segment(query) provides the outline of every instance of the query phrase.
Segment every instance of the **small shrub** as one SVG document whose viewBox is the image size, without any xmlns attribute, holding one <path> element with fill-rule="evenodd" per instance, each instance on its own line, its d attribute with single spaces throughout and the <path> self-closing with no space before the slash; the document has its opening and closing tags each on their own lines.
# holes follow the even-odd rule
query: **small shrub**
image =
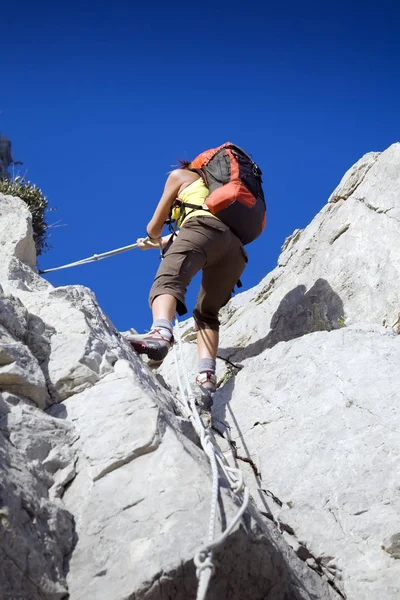
<svg viewBox="0 0 400 600">
<path fill-rule="evenodd" d="M 233 370 L 228 368 L 227 370 L 221 379 L 218 383 L 217 387 L 219 388 L 225 385 L 235 374 Z"/>
<path fill-rule="evenodd" d="M 4 179 L 0 179 L 0 192 L 4 194 L 19 197 L 26 203 L 32 215 L 33 236 L 36 248 L 36 252 L 38 256 L 44 252 L 50 247 L 47 243 L 48 236 L 47 232 L 48 226 L 45 217 L 45 213 L 48 207 L 48 201 L 39 188 L 35 185 L 21 177 L 17 177 L 12 180 Z"/>
</svg>

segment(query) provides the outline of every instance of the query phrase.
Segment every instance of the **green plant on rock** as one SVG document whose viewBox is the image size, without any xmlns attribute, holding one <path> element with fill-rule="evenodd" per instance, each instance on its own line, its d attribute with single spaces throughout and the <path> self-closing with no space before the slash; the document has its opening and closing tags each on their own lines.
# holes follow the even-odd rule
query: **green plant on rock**
<svg viewBox="0 0 400 600">
<path fill-rule="evenodd" d="M 47 243 L 48 236 L 47 232 L 48 226 L 46 222 L 45 214 L 48 207 L 48 201 L 39 188 L 24 178 L 17 176 L 14 180 L 0 179 L 0 192 L 7 195 L 18 197 L 26 203 L 32 215 L 32 223 L 34 240 L 36 248 L 36 252 L 38 256 L 44 252 L 50 247 Z"/>
<path fill-rule="evenodd" d="M 231 369 L 227 369 L 227 370 L 223 376 L 219 381 L 217 387 L 219 388 L 225 385 L 235 374 L 233 370 Z"/>
<path fill-rule="evenodd" d="M 345 323 L 346 317 L 344 314 L 343 316 L 339 317 L 337 321 L 339 326 L 342 327 L 346 327 L 346 321 Z"/>
</svg>

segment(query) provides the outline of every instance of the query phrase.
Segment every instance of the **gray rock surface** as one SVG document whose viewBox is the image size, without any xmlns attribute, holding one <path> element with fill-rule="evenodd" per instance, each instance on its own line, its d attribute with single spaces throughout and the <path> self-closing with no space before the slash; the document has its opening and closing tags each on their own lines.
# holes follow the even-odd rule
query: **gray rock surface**
<svg viewBox="0 0 400 600">
<path fill-rule="evenodd" d="M 72 516 L 59 500 L 50 498 L 50 490 L 54 483 L 53 479 L 43 463 L 49 448 L 56 443 L 55 436 L 60 430 L 56 420 L 50 418 L 37 408 L 25 403 L 22 399 L 7 393 L 0 393 L 0 597 L 5 600 L 12 600 L 21 598 L 54 600 L 66 597 L 67 592 L 65 566 L 68 557 L 73 547 L 74 525 Z"/>
<path fill-rule="evenodd" d="M 71 560 L 68 580 L 71 597 L 77 600 L 90 597 L 98 599 L 116 597 L 155 598 L 195 598 L 196 582 L 193 557 L 200 546 L 206 542 L 211 488 L 209 468 L 203 452 L 183 435 L 179 417 L 174 416 L 172 397 L 155 384 L 152 374 L 138 362 L 118 361 L 114 372 L 90 389 L 52 407 L 51 412 L 70 421 L 76 426 L 79 436 L 78 477 L 63 496 L 66 506 L 75 516 L 79 540 Z M 274 598 L 330 598 L 330 591 L 290 556 L 282 540 L 268 529 L 254 511 L 250 509 L 245 525 L 234 534 L 217 554 L 219 575 L 211 586 L 209 598 L 265 598 L 273 591 Z M 225 519 L 230 520 L 237 509 L 226 491 L 222 498 Z"/>
<path fill-rule="evenodd" d="M 32 232 L 32 221 L 31 214 L 26 204 L 21 199 L 0 194 L 0 218 L 2 225 L 2 229 L 0 233 L 0 251 L 1 255 L 0 270 L 2 281 L 6 281 L 13 278 L 13 266 L 15 270 L 19 262 L 23 266 L 30 267 L 29 271 L 36 267 L 36 255 Z M 16 272 L 15 277 L 19 285 L 23 283 L 21 275 Z"/>
<path fill-rule="evenodd" d="M 285 538 L 309 565 L 320 568 L 346 598 L 353 600 L 381 598 L 393 600 L 400 596 L 400 563 L 398 559 L 399 476 L 400 380 L 398 367 L 400 356 L 399 320 L 400 240 L 400 143 L 381 153 L 370 153 L 349 170 L 327 204 L 304 231 L 297 230 L 285 242 L 276 268 L 258 286 L 234 298 L 223 311 L 218 370 L 221 385 L 215 397 L 214 424 L 231 444 L 232 459 L 239 456 L 259 510 L 270 515 L 281 526 Z M 193 324 L 190 320 L 181 326 L 186 364 L 193 375 L 196 368 L 196 348 L 193 339 Z M 174 357 L 171 353 L 159 372 L 176 389 Z"/>
<path fill-rule="evenodd" d="M 44 408 L 47 394 L 45 378 L 39 365 L 27 346 L 17 341 L 8 334 L 7 330 L 1 327 L 0 332 L 0 389 L 17 394 L 33 401 L 41 408 Z"/>
<path fill-rule="evenodd" d="M 399 508 L 399 312 L 400 144 L 395 144 L 383 153 L 369 153 L 347 172 L 328 202 L 305 230 L 297 230 L 284 243 L 278 265 L 258 286 L 234 298 L 223 311 L 218 370 L 220 381 L 213 412 L 215 438 L 228 460 L 242 468 L 253 499 L 242 521 L 215 554 L 217 571 L 211 581 L 207 600 L 310 600 L 398 598 L 400 593 Z M 97 303 L 93 293 L 80 285 L 55 289 L 37 274 L 29 211 L 21 200 L 0 195 L 0 599 L 188 600 L 196 596 L 195 552 L 207 542 L 211 484 L 210 467 L 191 424 L 182 417 L 177 401 L 173 352 L 155 374 L 131 351 Z M 217 528 L 219 533 L 237 510 L 237 501 L 222 481 Z M 186 366 L 193 376 L 197 365 L 192 320 L 181 325 Z"/>
<path fill-rule="evenodd" d="M 211 486 L 210 468 L 191 424 L 180 416 L 175 399 L 124 341 L 98 306 L 93 293 L 79 285 L 56 289 L 38 276 L 32 254 L 32 233 L 30 216 L 20 199 L 0 197 L 0 246 L 2 253 L 0 272 L 0 588 L 1 600 L 111 599 L 195 599 L 197 584 L 193 556 L 207 542 Z M 216 553 L 217 572 L 211 582 L 207 600 L 226 598 L 234 600 L 330 600 L 338 595 L 325 579 L 297 556 L 274 525 L 250 505 L 245 516 Z M 217 529 L 217 534 L 238 510 L 237 501 L 222 482 Z"/>
<path fill-rule="evenodd" d="M 341 200 L 347 200 L 366 177 L 367 173 L 377 160 L 380 154 L 379 152 L 370 152 L 366 154 L 346 172 L 341 181 L 328 200 L 328 202 L 337 202 Z"/>
<path fill-rule="evenodd" d="M 267 489 L 273 494 L 267 498 L 275 520 L 288 524 L 294 532 L 297 541 L 338 580 L 336 585 L 350 598 L 398 597 L 400 589 L 400 565 L 380 548 L 386 538 L 397 533 L 400 508 L 399 488 L 400 424 L 397 366 L 400 360 L 400 336 L 383 328 L 367 330 L 352 326 L 338 331 L 313 333 L 275 346 L 252 359 L 251 367 L 245 360 L 243 369 L 221 390 L 215 410 L 215 426 L 223 431 L 228 427 L 238 454 L 252 458 L 262 476 L 261 485 L 252 491 L 262 509 L 260 489 Z"/>
</svg>

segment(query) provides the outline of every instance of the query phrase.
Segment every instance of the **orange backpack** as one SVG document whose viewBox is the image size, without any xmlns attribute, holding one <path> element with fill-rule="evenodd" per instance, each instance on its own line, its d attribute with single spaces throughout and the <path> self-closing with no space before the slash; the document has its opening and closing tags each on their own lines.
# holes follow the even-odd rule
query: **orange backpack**
<svg viewBox="0 0 400 600">
<path fill-rule="evenodd" d="M 190 170 L 197 172 L 203 179 L 210 192 L 205 202 L 206 208 L 228 226 L 237 237 L 245 244 L 249 243 L 258 237 L 263 231 L 266 221 L 266 207 L 262 185 L 261 170 L 245 151 L 232 143 L 228 142 L 221 146 L 206 151 L 197 156 L 191 163 Z"/>
</svg>

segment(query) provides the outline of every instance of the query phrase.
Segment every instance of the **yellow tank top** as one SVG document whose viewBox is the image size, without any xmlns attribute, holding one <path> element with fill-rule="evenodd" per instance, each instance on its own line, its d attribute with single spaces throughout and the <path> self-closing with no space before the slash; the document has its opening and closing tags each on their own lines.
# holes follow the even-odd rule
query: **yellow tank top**
<svg viewBox="0 0 400 600">
<path fill-rule="evenodd" d="M 182 227 L 191 217 L 198 216 L 209 216 L 214 218 L 218 218 L 209 211 L 201 208 L 205 202 L 206 197 L 209 195 L 209 191 L 200 176 L 199 179 L 196 180 L 181 191 L 178 199 L 185 203 L 187 203 L 199 206 L 199 209 L 186 208 L 179 216 L 179 208 L 174 216 L 175 208 L 172 213 L 172 218 L 176 220 L 178 227 Z"/>
</svg>

